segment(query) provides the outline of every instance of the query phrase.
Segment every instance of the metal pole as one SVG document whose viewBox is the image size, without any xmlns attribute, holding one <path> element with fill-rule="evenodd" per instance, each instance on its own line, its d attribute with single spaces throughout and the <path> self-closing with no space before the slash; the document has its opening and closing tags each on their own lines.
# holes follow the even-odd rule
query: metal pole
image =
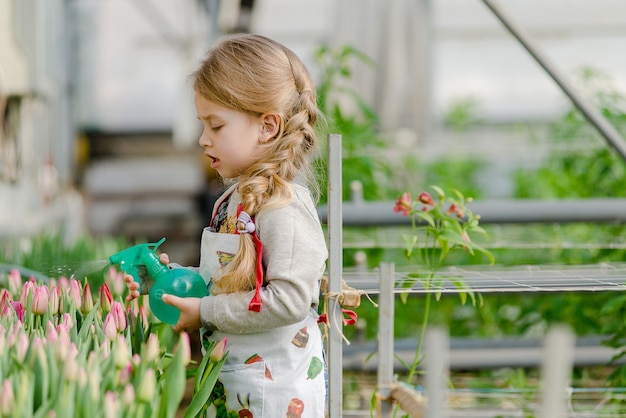
<svg viewBox="0 0 626 418">
<path fill-rule="evenodd" d="M 426 371 L 425 386 L 428 399 L 428 404 L 426 418 L 447 418 L 446 407 L 447 387 L 449 368 L 450 347 L 448 330 L 440 327 L 433 327 L 426 332 L 425 339 L 425 367 Z"/>
<path fill-rule="evenodd" d="M 546 336 L 542 369 L 542 391 L 541 406 L 539 418 L 565 418 L 567 416 L 568 391 L 573 363 L 575 338 L 573 332 L 566 326 L 558 326 L 549 330 Z"/>
<path fill-rule="evenodd" d="M 331 134 L 328 137 L 328 238 L 329 255 L 328 272 L 329 278 L 328 293 L 338 295 L 341 291 L 342 272 L 343 266 L 342 253 L 343 249 L 342 239 L 342 152 L 341 135 Z M 330 418 L 340 418 L 342 414 L 342 316 L 341 307 L 335 298 L 326 298 L 328 316 L 330 327 L 327 345 L 328 370 L 329 378 L 328 393 L 329 401 L 328 412 Z"/>
<path fill-rule="evenodd" d="M 519 27 L 497 6 L 490 0 L 483 0 L 483 2 L 512 34 L 525 48 L 537 62 L 551 77 L 574 104 L 587 119 L 600 133 L 622 158 L 626 162 L 626 141 L 614 127 L 606 119 L 598 110 L 591 106 L 588 106 L 582 98 L 577 94 L 573 88 L 559 72 L 556 68 L 532 43 L 529 36 Z"/>
<path fill-rule="evenodd" d="M 393 403 L 389 399 L 393 382 L 394 346 L 394 295 L 393 291 L 394 285 L 394 263 L 380 263 L 380 291 L 378 311 L 378 334 L 377 338 L 378 350 L 377 392 L 381 399 L 381 418 L 391 418 L 393 410 Z"/>
</svg>

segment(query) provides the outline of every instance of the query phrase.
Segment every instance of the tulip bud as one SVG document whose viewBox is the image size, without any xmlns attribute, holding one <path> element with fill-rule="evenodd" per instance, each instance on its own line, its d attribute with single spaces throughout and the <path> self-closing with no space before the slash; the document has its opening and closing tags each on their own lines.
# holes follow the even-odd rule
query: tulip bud
<svg viewBox="0 0 626 418">
<path fill-rule="evenodd" d="M 29 280 L 25 282 L 20 293 L 19 301 L 22 305 L 23 306 L 27 306 L 28 298 L 31 293 L 33 293 L 35 286 L 34 282 Z"/>
<path fill-rule="evenodd" d="M 34 291 L 33 302 L 31 308 L 32 312 L 37 315 L 42 315 L 46 313 L 48 308 L 49 298 L 49 290 L 47 286 L 43 285 L 35 288 Z"/>
<path fill-rule="evenodd" d="M 151 333 L 148 338 L 145 347 L 144 352 L 142 357 L 145 362 L 149 364 L 151 362 L 157 360 L 160 353 L 160 347 L 157 335 L 153 333 Z"/>
<path fill-rule="evenodd" d="M 69 313 L 65 313 L 62 315 L 61 324 L 63 324 L 67 329 L 67 330 L 71 329 L 74 325 L 74 321 L 72 317 Z"/>
<path fill-rule="evenodd" d="M 88 282 L 86 282 L 83 288 L 82 297 L 81 299 L 80 310 L 83 315 L 87 315 L 94 307 L 94 302 L 90 287 Z"/>
<path fill-rule="evenodd" d="M 16 348 L 16 355 L 17 359 L 20 363 L 23 362 L 29 347 L 29 340 L 25 333 L 21 331 L 17 337 Z"/>
<path fill-rule="evenodd" d="M 127 384 L 124 389 L 122 396 L 122 401 L 125 406 L 130 406 L 134 404 L 135 400 L 135 389 L 133 385 L 131 384 Z"/>
<path fill-rule="evenodd" d="M 55 344 L 58 339 L 58 333 L 54 324 L 52 321 L 48 321 L 46 328 L 46 334 L 47 338 L 50 343 L 51 344 Z"/>
<path fill-rule="evenodd" d="M 116 367 L 120 369 L 127 366 L 131 360 L 131 351 L 129 346 L 125 338 L 120 335 L 117 339 L 112 349 L 114 358 L 114 363 Z"/>
<path fill-rule="evenodd" d="M 226 336 L 225 336 L 216 343 L 212 350 L 210 354 L 210 359 L 214 362 L 218 363 L 217 362 L 221 361 L 225 354 L 228 341 L 228 337 Z"/>
<path fill-rule="evenodd" d="M 21 273 L 19 269 L 12 269 L 9 274 L 8 279 L 8 288 L 10 292 L 13 297 L 18 297 L 22 288 L 22 278 Z"/>
<path fill-rule="evenodd" d="M 187 332 L 183 332 L 180 336 L 179 343 L 179 347 L 182 351 L 182 360 L 184 365 L 186 366 L 190 363 L 191 359 L 191 350 L 189 334 Z"/>
<path fill-rule="evenodd" d="M 111 341 L 114 341 L 117 335 L 117 329 L 115 323 L 115 321 L 111 312 L 106 315 L 103 325 L 103 332 L 106 337 Z"/>
<path fill-rule="evenodd" d="M 24 306 L 21 302 L 17 301 L 19 302 L 11 302 L 13 310 L 14 310 L 17 317 L 20 322 L 24 321 L 25 310 Z"/>
<path fill-rule="evenodd" d="M 99 293 L 100 307 L 103 313 L 108 313 L 111 309 L 111 305 L 113 301 L 111 293 L 107 283 L 104 283 L 100 288 Z"/>
<path fill-rule="evenodd" d="M 122 332 L 126 329 L 127 325 L 127 319 L 125 311 L 123 306 L 120 302 L 112 302 L 111 307 L 111 313 L 115 322 L 116 328 L 118 332 Z"/>
<path fill-rule="evenodd" d="M 8 307 L 11 301 L 11 298 L 8 290 L 3 288 L 4 289 L 0 289 L 0 314 L 5 315 L 9 313 L 9 309 Z"/>
<path fill-rule="evenodd" d="M 76 279 L 69 279 L 69 286 L 67 290 L 70 301 L 74 304 L 75 307 L 81 307 L 81 294 L 82 292 L 80 284 Z"/>
<path fill-rule="evenodd" d="M 156 381 L 155 372 L 153 368 L 148 368 L 144 374 L 143 378 L 140 383 L 137 394 L 138 399 L 143 402 L 151 402 L 155 392 L 156 386 Z"/>
<path fill-rule="evenodd" d="M 2 386 L 2 390 L 0 393 L 0 416 L 10 416 L 14 411 L 14 407 L 15 399 L 13 389 L 11 383 L 9 379 L 4 379 Z"/>
<path fill-rule="evenodd" d="M 48 308 L 50 313 L 54 315 L 59 314 L 60 302 L 62 298 L 62 294 L 61 290 L 58 286 L 50 287 L 50 294 Z"/>
<path fill-rule="evenodd" d="M 104 399 L 104 414 L 105 418 L 118 418 L 119 414 L 120 405 L 119 405 L 117 397 L 117 393 L 110 391 L 106 391 Z"/>
</svg>

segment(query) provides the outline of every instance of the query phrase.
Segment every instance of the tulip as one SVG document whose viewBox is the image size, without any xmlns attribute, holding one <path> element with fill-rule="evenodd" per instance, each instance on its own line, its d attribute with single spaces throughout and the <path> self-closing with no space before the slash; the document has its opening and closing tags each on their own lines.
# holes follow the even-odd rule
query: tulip
<svg viewBox="0 0 626 418">
<path fill-rule="evenodd" d="M 48 321 L 46 328 L 46 335 L 48 340 L 51 344 L 55 344 L 59 337 L 57 330 L 55 326 L 52 321 Z"/>
<path fill-rule="evenodd" d="M 111 306 L 113 299 L 109 288 L 106 282 L 99 288 L 99 293 L 100 307 L 103 313 L 107 313 L 111 310 Z"/>
<path fill-rule="evenodd" d="M 404 192 L 399 198 L 396 202 L 394 208 L 394 212 L 402 212 L 403 216 L 408 216 L 412 207 L 412 197 L 408 192 Z"/>
<path fill-rule="evenodd" d="M 19 269 L 12 269 L 9 274 L 8 279 L 8 287 L 11 294 L 15 297 L 20 294 L 22 287 L 22 278 L 21 273 Z"/>
<path fill-rule="evenodd" d="M 115 267 L 111 266 L 108 271 L 107 275 L 105 278 L 105 282 L 111 284 L 112 290 L 114 295 L 118 296 L 122 295 L 126 288 L 126 285 L 123 278 L 123 273 L 117 271 Z"/>
<path fill-rule="evenodd" d="M 218 362 L 222 360 L 225 354 L 228 341 L 228 337 L 226 336 L 225 336 L 216 343 L 212 350 L 210 354 L 210 359 L 214 362 Z"/>
<path fill-rule="evenodd" d="M 75 307 L 81 307 L 81 294 L 82 292 L 80 284 L 77 280 L 73 279 L 69 279 L 69 286 L 67 290 L 70 301 L 74 304 Z"/>
<path fill-rule="evenodd" d="M 182 361 L 185 366 L 186 366 L 190 363 L 191 359 L 191 351 L 189 334 L 187 332 L 183 332 L 180 336 L 179 344 L 179 349 L 183 350 L 182 351 Z"/>
<path fill-rule="evenodd" d="M 94 307 L 94 303 L 93 296 L 91 292 L 90 287 L 88 282 L 86 282 L 83 288 L 82 297 L 81 299 L 80 310 L 83 315 L 87 315 Z"/>
<path fill-rule="evenodd" d="M 428 192 L 423 192 L 419 195 L 418 199 L 420 202 L 426 205 L 430 205 L 434 207 L 435 203 L 431 196 Z"/>
<path fill-rule="evenodd" d="M 119 412 L 120 406 L 118 402 L 117 395 L 116 393 L 111 391 L 107 391 L 104 398 L 104 414 L 105 418 L 116 418 L 119 416 Z"/>
<path fill-rule="evenodd" d="M 126 329 L 127 325 L 127 317 L 123 305 L 119 302 L 116 301 L 111 304 L 111 313 L 113 318 L 115 322 L 116 328 L 118 332 L 122 332 Z"/>
<path fill-rule="evenodd" d="M 50 288 L 50 294 L 49 298 L 48 309 L 51 314 L 55 315 L 59 313 L 61 298 L 62 300 L 62 296 L 61 287 L 55 286 Z"/>
<path fill-rule="evenodd" d="M 22 305 L 23 306 L 27 306 L 28 298 L 31 293 L 33 293 L 35 286 L 34 282 L 29 280 L 24 283 L 21 292 L 20 291 L 19 301 Z"/>
<path fill-rule="evenodd" d="M 137 396 L 140 401 L 148 403 L 151 402 L 154 396 L 156 387 L 156 380 L 155 373 L 154 369 L 150 368 L 145 372 L 138 389 Z"/>
<path fill-rule="evenodd" d="M 61 324 L 67 328 L 68 330 L 72 328 L 74 325 L 74 321 L 72 317 L 69 313 L 64 313 L 62 316 L 61 320 Z"/>
<path fill-rule="evenodd" d="M 21 302 L 17 301 L 19 302 L 11 302 L 13 310 L 14 310 L 19 321 L 21 322 L 24 320 L 25 310 L 24 306 Z"/>
<path fill-rule="evenodd" d="M 24 332 L 22 332 L 17 336 L 16 351 L 16 356 L 19 363 L 23 362 L 29 347 L 29 340 L 27 336 Z"/>
<path fill-rule="evenodd" d="M 117 336 L 117 329 L 115 323 L 115 318 L 114 320 L 113 315 L 111 312 L 106 315 L 103 325 L 103 332 L 107 339 L 111 341 L 114 341 Z"/>
<path fill-rule="evenodd" d="M 5 315 L 9 313 L 9 305 L 11 301 L 11 298 L 8 290 L 3 288 L 4 289 L 0 289 L 0 314 Z"/>
<path fill-rule="evenodd" d="M 157 335 L 153 333 L 151 333 L 148 338 L 146 343 L 143 355 L 143 360 L 149 365 L 152 361 L 156 361 L 160 353 L 160 349 L 159 342 Z"/>
<path fill-rule="evenodd" d="M 114 363 L 118 369 L 121 369 L 128 366 L 131 361 L 131 351 L 127 341 L 124 337 L 120 335 L 117 338 L 116 342 L 113 347 Z"/>
<path fill-rule="evenodd" d="M 49 299 L 49 290 L 47 286 L 43 285 L 35 288 L 34 291 L 33 302 L 31 308 L 32 312 L 37 315 L 42 315 L 46 313 L 48 309 Z"/>
<path fill-rule="evenodd" d="M 77 381 L 79 377 L 80 370 L 77 359 L 75 356 L 72 355 L 65 359 L 65 363 L 64 367 L 65 377 L 68 381 L 73 382 Z"/>
<path fill-rule="evenodd" d="M 122 401 L 124 405 L 128 407 L 129 406 L 133 405 L 135 401 L 135 389 L 133 385 L 131 384 L 127 384 L 124 388 L 122 396 Z"/>
<path fill-rule="evenodd" d="M 2 386 L 2 390 L 0 393 L 0 416 L 10 416 L 14 412 L 14 408 L 15 400 L 13 389 L 11 383 L 9 379 L 4 379 Z"/>
</svg>

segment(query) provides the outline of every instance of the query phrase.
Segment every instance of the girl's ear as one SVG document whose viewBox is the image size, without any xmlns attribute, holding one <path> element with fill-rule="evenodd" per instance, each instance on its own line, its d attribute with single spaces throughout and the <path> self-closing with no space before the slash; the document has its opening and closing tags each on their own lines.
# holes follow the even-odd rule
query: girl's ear
<svg viewBox="0 0 626 418">
<path fill-rule="evenodd" d="M 278 133 L 280 129 L 280 116 L 277 114 L 265 114 L 261 116 L 262 122 L 261 130 L 259 138 L 259 143 L 263 144 L 275 137 Z"/>
</svg>

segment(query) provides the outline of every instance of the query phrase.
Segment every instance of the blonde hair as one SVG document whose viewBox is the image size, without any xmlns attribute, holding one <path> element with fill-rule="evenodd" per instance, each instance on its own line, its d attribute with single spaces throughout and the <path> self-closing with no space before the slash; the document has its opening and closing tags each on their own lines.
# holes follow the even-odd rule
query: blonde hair
<svg viewBox="0 0 626 418">
<path fill-rule="evenodd" d="M 287 205 L 292 198 L 290 183 L 302 177 L 317 196 L 317 190 L 310 164 L 311 159 L 318 146 L 314 125 L 321 116 L 317 106 L 315 86 L 309 73 L 302 62 L 290 49 L 264 36 L 248 34 L 226 37 L 213 48 L 193 76 L 194 90 L 206 99 L 228 108 L 256 116 L 272 112 L 280 116 L 280 127 L 276 136 L 263 145 L 264 155 L 239 177 L 238 191 L 241 195 L 244 211 L 253 217 L 266 208 Z M 227 293 L 255 288 L 256 251 L 251 234 L 241 234 L 239 251 L 214 284 L 212 293 Z"/>
</svg>

